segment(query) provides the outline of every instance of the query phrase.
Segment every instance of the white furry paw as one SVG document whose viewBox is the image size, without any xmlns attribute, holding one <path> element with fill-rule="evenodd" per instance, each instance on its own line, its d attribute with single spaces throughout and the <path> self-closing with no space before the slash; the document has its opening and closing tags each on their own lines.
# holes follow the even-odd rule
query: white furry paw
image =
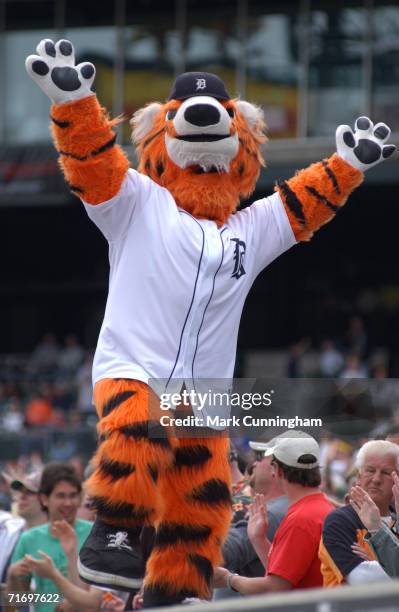
<svg viewBox="0 0 399 612">
<path fill-rule="evenodd" d="M 60 104 L 83 98 L 93 94 L 91 89 L 95 76 L 95 68 L 93 64 L 85 62 L 75 66 L 75 55 L 72 43 L 67 40 L 61 40 L 56 43 L 49 39 L 43 39 L 36 48 L 37 55 L 31 55 L 27 57 L 25 64 L 28 73 L 50 99 L 55 103 Z"/>
<path fill-rule="evenodd" d="M 383 161 L 394 153 L 396 146 L 391 144 L 385 144 L 391 133 L 390 127 L 383 123 L 379 123 L 374 126 L 369 118 L 363 116 L 356 119 L 354 132 L 348 125 L 340 125 L 336 131 L 336 136 L 337 152 L 340 157 L 359 170 L 364 171 Z"/>
</svg>

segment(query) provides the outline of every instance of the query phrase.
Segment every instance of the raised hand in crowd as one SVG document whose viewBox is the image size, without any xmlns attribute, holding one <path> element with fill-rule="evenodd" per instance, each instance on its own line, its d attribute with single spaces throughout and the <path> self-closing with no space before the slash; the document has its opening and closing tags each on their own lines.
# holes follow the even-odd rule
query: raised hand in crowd
<svg viewBox="0 0 399 612">
<path fill-rule="evenodd" d="M 262 494 L 256 494 L 253 501 L 248 508 L 249 519 L 247 528 L 248 536 L 252 544 L 262 538 L 267 538 L 268 520 L 264 495 Z"/>
<path fill-rule="evenodd" d="M 363 524 L 369 531 L 374 531 L 379 530 L 382 526 L 382 522 L 379 509 L 375 503 L 371 498 L 366 491 L 365 491 L 359 486 L 357 485 L 352 488 L 350 494 L 350 503 L 353 509 L 355 510 Z"/>
<path fill-rule="evenodd" d="M 51 523 L 50 527 L 50 531 L 52 535 L 58 539 L 67 557 L 69 557 L 77 552 L 78 547 L 76 534 L 74 528 L 67 521 L 63 520 L 58 520 Z"/>
<path fill-rule="evenodd" d="M 248 526 L 247 529 L 248 537 L 265 569 L 267 568 L 267 564 L 268 554 L 271 544 L 267 538 L 268 520 L 265 498 L 263 494 L 256 494 L 253 501 L 248 510 L 249 514 Z"/>
<path fill-rule="evenodd" d="M 394 483 L 392 490 L 395 505 L 396 515 L 399 516 L 399 477 L 396 471 L 392 471 L 392 475 Z"/>
</svg>

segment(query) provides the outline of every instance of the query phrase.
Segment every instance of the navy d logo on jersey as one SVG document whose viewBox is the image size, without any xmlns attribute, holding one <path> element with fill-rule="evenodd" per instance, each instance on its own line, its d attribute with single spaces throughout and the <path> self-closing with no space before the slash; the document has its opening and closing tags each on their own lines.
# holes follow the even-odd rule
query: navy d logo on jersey
<svg viewBox="0 0 399 612">
<path fill-rule="evenodd" d="M 235 238 L 230 239 L 235 242 L 234 263 L 234 269 L 232 274 L 232 278 L 236 278 L 237 280 L 246 273 L 243 264 L 246 250 L 246 246 L 245 242 Z"/>
</svg>

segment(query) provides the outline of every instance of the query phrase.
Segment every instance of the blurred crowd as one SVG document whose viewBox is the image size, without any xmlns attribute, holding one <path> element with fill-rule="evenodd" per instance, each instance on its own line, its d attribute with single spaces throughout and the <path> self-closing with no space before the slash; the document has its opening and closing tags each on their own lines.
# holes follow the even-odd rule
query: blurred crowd
<svg viewBox="0 0 399 612">
<path fill-rule="evenodd" d="M 18 433 L 27 428 L 44 427 L 63 428 L 67 426 L 74 427 L 84 423 L 95 424 L 96 420 L 92 400 L 92 387 L 91 376 L 93 351 L 83 347 L 75 334 L 68 334 L 61 345 L 53 333 L 47 331 L 29 356 L 14 355 L 0 356 L 0 421 L 3 431 Z M 303 338 L 288 349 L 285 370 L 279 374 L 288 378 L 361 379 L 372 379 L 378 409 L 385 407 L 384 417 L 399 407 L 399 385 L 396 379 L 386 380 L 397 375 L 396 366 L 386 348 L 371 345 L 369 335 L 363 318 L 356 315 L 349 318 L 346 327 L 337 338 L 325 338 L 316 343 L 307 338 Z M 250 377 L 251 372 L 245 372 L 245 355 L 238 354 L 237 372 Z"/>
<path fill-rule="evenodd" d="M 0 420 L 3 431 L 18 433 L 26 428 L 45 427 L 63 428 L 67 426 L 73 427 L 86 422 L 95 422 L 95 415 L 92 403 L 92 384 L 91 380 L 92 360 L 92 351 L 88 351 L 81 346 L 76 335 L 70 334 L 65 337 L 63 345 L 59 345 L 54 334 L 48 332 L 42 338 L 29 356 L 7 355 L 0 362 Z"/>
<path fill-rule="evenodd" d="M 290 347 L 287 362 L 286 373 L 287 377 L 317 376 L 315 377 L 348 379 L 355 378 L 362 379 L 366 378 L 383 379 L 396 375 L 397 364 L 393 363 L 389 351 L 386 347 L 376 346 L 370 342 L 366 324 L 363 318 L 357 315 L 352 315 L 348 320 L 347 325 L 336 338 L 328 337 L 322 338 L 316 345 L 307 338 L 303 338 Z M 306 357 L 311 351 L 314 359 L 306 364 Z"/>
<path fill-rule="evenodd" d="M 391 426 L 387 434 L 374 440 L 360 439 L 350 443 L 323 430 L 318 441 L 307 433 L 289 430 L 272 439 L 235 440 L 229 454 L 233 487 L 231 527 L 223 547 L 224 566 L 214 569 L 214 600 L 263 593 L 388 581 L 399 575 L 399 541 L 396 530 L 399 501 L 399 425 Z M 141 589 L 118 590 L 82 582 L 77 571 L 78 553 L 92 526 L 95 516 L 90 497 L 85 489 L 85 481 L 93 472 L 92 463 L 86 466 L 80 461 L 45 463 L 38 454 L 3 463 L 0 478 L 0 578 L 10 592 L 27 591 L 33 577 L 34 592 L 58 598 L 53 605 L 37 603 L 31 610 L 63 612 L 108 609 L 116 611 L 139 609 L 142 604 Z"/>
</svg>

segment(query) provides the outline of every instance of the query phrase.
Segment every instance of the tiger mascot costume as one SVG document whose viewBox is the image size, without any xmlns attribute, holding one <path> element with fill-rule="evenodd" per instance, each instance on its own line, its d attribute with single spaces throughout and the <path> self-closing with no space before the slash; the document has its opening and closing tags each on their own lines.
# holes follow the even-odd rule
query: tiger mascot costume
<svg viewBox="0 0 399 612">
<path fill-rule="evenodd" d="M 62 169 L 72 192 L 82 200 L 88 214 L 109 242 L 110 274 L 109 294 L 93 367 L 94 398 L 99 420 L 99 444 L 95 459 L 96 468 L 88 484 L 98 518 L 80 555 L 79 570 L 84 581 L 133 591 L 141 586 L 144 573 L 138 538 L 144 526 L 155 526 L 155 539 L 144 577 L 144 607 L 167 605 L 193 598 L 210 599 L 212 592 L 213 567 L 221 563 L 220 549 L 229 527 L 231 513 L 228 438 L 222 430 L 200 436 L 180 437 L 175 430 L 161 425 L 160 397 L 153 379 L 165 379 L 165 389 L 194 388 L 199 379 L 232 379 L 238 329 L 243 304 L 254 279 L 272 260 L 299 241 L 309 240 L 315 231 L 335 216 L 350 194 L 363 180 L 363 171 L 391 155 L 396 147 L 386 144 L 391 130 L 382 123 L 374 126 L 367 117 L 358 118 L 354 132 L 346 125 L 337 129 L 337 153 L 278 184 L 274 194 L 236 213 L 240 199 L 251 195 L 263 163 L 261 145 L 266 141 L 263 111 L 246 101 L 230 98 L 221 79 L 210 73 L 186 73 L 178 76 L 166 104 L 152 103 L 135 113 L 131 123 L 139 161 L 138 171 L 131 169 L 123 150 L 115 143 L 114 125 L 91 89 L 96 68 L 87 62 L 75 66 L 73 45 L 68 41 L 43 40 L 26 62 L 28 73 L 53 102 L 51 110 L 52 130 Z"/>
</svg>

